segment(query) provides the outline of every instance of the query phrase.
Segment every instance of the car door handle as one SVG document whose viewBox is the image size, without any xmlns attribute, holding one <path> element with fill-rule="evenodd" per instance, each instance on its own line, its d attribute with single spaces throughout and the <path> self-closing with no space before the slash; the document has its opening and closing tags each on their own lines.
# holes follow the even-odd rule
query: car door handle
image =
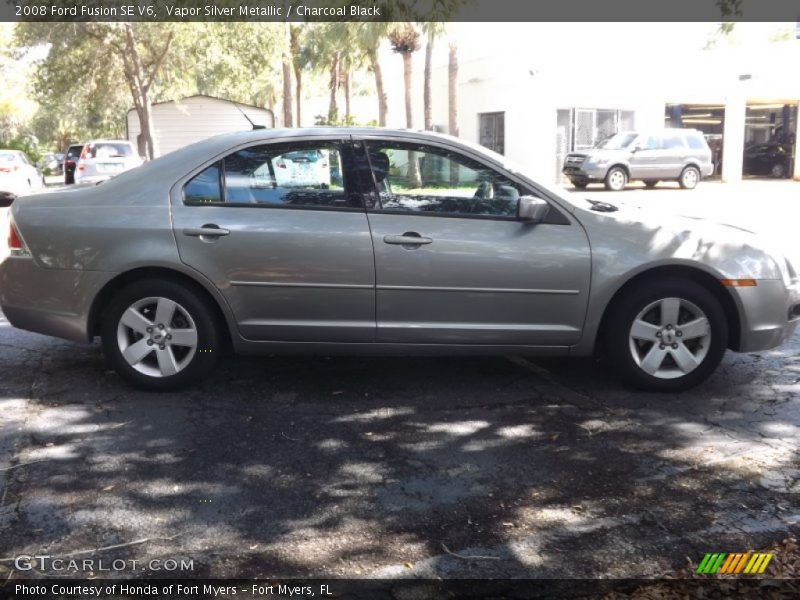
<svg viewBox="0 0 800 600">
<path fill-rule="evenodd" d="M 407 232 L 400 235 L 386 235 L 383 239 L 386 244 L 409 246 L 415 246 L 427 244 L 431 244 L 434 240 L 428 237 L 424 237 L 415 232 Z"/>
<path fill-rule="evenodd" d="M 199 228 L 186 228 L 182 230 L 183 235 L 193 237 L 218 237 L 230 235 L 230 230 L 211 225 L 207 225 Z"/>
</svg>

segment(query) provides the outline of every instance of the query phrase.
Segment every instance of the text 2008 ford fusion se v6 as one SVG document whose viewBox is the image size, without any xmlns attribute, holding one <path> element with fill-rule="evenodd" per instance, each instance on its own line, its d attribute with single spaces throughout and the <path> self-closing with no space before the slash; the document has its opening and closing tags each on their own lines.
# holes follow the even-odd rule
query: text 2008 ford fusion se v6
<svg viewBox="0 0 800 600">
<path fill-rule="evenodd" d="M 95 187 L 25 196 L 12 206 L 9 237 L 10 255 L 0 266 L 0 305 L 12 326 L 86 343 L 99 335 L 109 362 L 128 382 L 146 389 L 175 389 L 200 380 L 227 346 L 239 353 L 332 353 L 600 355 L 632 386 L 674 392 L 697 384 L 713 373 L 726 349 L 747 352 L 776 347 L 792 335 L 800 318 L 800 284 L 794 266 L 748 231 L 702 221 L 648 216 L 645 212 L 586 200 L 569 200 L 511 168 L 501 156 L 446 136 L 405 131 L 319 128 L 246 132 L 216 137 L 171 153 Z"/>
</svg>

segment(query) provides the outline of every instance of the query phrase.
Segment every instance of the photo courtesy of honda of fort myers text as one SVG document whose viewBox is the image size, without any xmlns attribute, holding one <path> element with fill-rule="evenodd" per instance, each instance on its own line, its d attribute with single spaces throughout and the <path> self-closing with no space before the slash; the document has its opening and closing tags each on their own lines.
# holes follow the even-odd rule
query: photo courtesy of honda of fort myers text
<svg viewBox="0 0 800 600">
<path fill-rule="evenodd" d="M 798 107 L 800 103 L 800 15 L 795 1 L 703 0 L 536 3 L 501 0 L 54 2 L 0 1 L 0 599 L 526 598 L 797 597 L 800 457 L 800 291 Z"/>
</svg>

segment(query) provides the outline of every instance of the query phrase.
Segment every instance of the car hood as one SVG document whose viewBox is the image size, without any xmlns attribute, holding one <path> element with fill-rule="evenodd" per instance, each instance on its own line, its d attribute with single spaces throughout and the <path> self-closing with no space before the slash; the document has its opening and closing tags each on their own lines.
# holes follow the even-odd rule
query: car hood
<svg viewBox="0 0 800 600">
<path fill-rule="evenodd" d="M 778 245 L 748 229 L 725 221 L 678 214 L 615 203 L 620 208 L 612 212 L 598 212 L 587 200 L 584 207 L 575 204 L 574 214 L 585 228 L 592 246 L 593 256 L 603 256 L 607 259 L 631 264 L 631 268 L 644 264 L 684 264 L 699 267 L 720 278 L 788 279 L 788 265 Z"/>
</svg>

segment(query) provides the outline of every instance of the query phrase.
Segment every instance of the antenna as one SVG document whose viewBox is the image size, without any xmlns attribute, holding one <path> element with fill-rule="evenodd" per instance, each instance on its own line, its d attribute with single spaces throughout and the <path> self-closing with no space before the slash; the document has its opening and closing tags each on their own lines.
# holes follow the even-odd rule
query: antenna
<svg viewBox="0 0 800 600">
<path fill-rule="evenodd" d="M 242 115 L 250 124 L 253 130 L 267 129 L 265 125 L 258 125 L 253 122 L 246 114 L 236 102 L 233 102 L 234 105 L 239 111 Z"/>
</svg>

